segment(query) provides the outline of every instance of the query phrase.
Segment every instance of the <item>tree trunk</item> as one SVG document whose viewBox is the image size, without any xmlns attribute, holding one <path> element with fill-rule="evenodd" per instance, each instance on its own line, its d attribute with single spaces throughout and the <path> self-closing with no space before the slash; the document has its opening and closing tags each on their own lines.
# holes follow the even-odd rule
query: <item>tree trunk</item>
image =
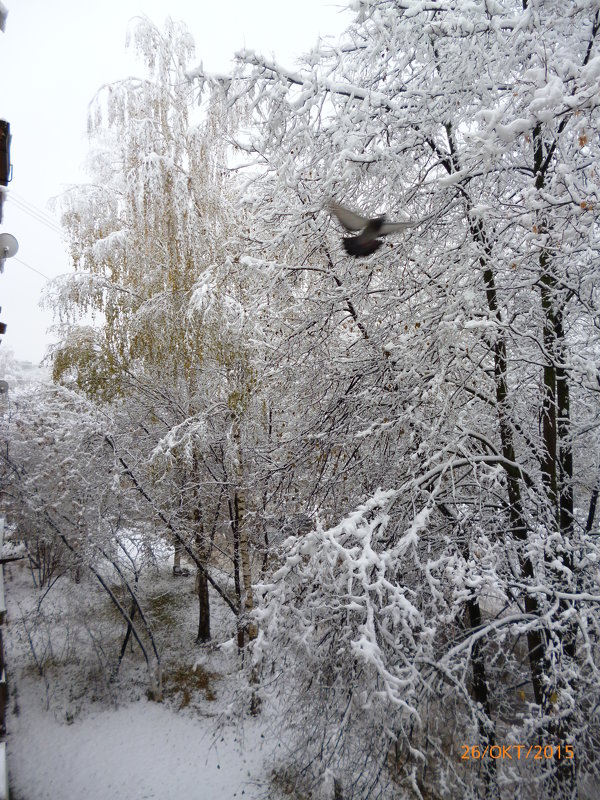
<svg viewBox="0 0 600 800">
<path fill-rule="evenodd" d="M 233 438 L 237 447 L 237 454 L 236 487 L 234 499 L 235 521 L 235 531 L 234 548 L 238 548 L 242 582 L 241 590 L 241 603 L 240 612 L 246 618 L 254 608 L 252 585 L 251 567 L 247 529 L 245 488 L 243 486 L 243 457 L 241 443 L 241 432 L 238 418 L 236 416 L 233 427 Z M 255 624 L 244 619 L 241 634 L 238 628 L 238 643 L 243 646 L 244 630 L 246 631 L 250 642 L 257 637 L 257 628 Z"/>
<path fill-rule="evenodd" d="M 545 558 L 558 583 L 562 587 L 565 581 L 564 574 L 550 566 L 557 558 L 572 574 L 573 566 L 573 460 L 570 439 L 570 389 L 567 372 L 564 366 L 565 354 L 565 336 L 562 321 L 562 309 L 564 299 L 554 271 L 551 250 L 544 244 L 539 255 L 541 308 L 543 317 L 543 339 L 545 355 L 542 412 L 543 453 L 541 465 L 542 476 L 551 511 L 548 515 L 548 539 L 552 538 L 555 543 L 548 545 Z M 551 718 L 547 728 L 549 735 L 559 741 L 566 741 L 571 727 L 570 718 L 558 715 L 561 692 L 564 687 L 563 675 L 569 673 L 568 664 L 560 665 L 561 656 L 570 661 L 576 656 L 577 625 L 569 622 L 564 629 L 558 631 L 558 638 L 562 645 L 562 653 L 557 653 L 558 662 L 548 679 L 542 703 L 543 712 Z M 557 765 L 556 773 L 548 779 L 548 790 L 554 797 L 577 798 L 576 762 L 562 759 Z M 541 124 L 537 124 L 533 133 L 535 186 L 539 192 L 544 188 L 548 169 L 555 143 L 549 148 L 545 146 Z M 559 622 L 568 616 L 572 602 L 562 599 L 558 602 L 558 613 L 552 616 Z M 538 232 L 548 235 L 547 223 L 542 217 L 538 224 Z M 575 682 L 572 678 L 566 688 L 571 693 L 577 693 Z"/>
<path fill-rule="evenodd" d="M 198 490 L 198 485 L 195 479 L 194 486 L 194 509 L 193 513 L 194 529 L 194 538 L 197 552 L 203 567 L 198 566 L 196 581 L 196 589 L 198 597 L 199 613 L 197 643 L 204 643 L 210 641 L 211 637 L 210 628 L 210 605 L 208 583 L 208 578 L 206 570 L 206 563 L 209 557 L 210 548 L 207 544 L 204 528 L 202 506 L 202 502 Z M 197 467 L 195 463 L 193 475 L 197 476 Z"/>
<path fill-rule="evenodd" d="M 243 490 L 236 493 L 237 521 L 239 539 L 239 548 L 243 586 L 242 599 L 242 606 L 244 615 L 248 615 L 254 609 L 251 568 L 247 530 L 247 522 L 245 512 L 245 494 Z M 257 637 L 257 629 L 255 624 L 251 622 L 246 625 L 249 640 L 251 641 Z"/>
<path fill-rule="evenodd" d="M 494 358 L 494 372 L 496 392 L 496 405 L 498 416 L 502 453 L 506 461 L 505 470 L 507 478 L 508 509 L 511 536 L 524 545 L 529 537 L 523 511 L 519 470 L 515 463 L 515 451 L 509 414 L 508 364 L 506 344 L 500 326 L 493 346 Z M 528 652 L 534 694 L 537 703 L 543 706 L 545 699 L 545 676 L 547 672 L 546 645 L 546 632 L 539 628 L 529 630 L 527 634 Z M 490 264 L 491 250 L 480 220 L 474 220 L 470 222 L 473 239 L 483 248 L 480 258 L 486 290 L 487 305 L 490 312 L 502 324 L 502 318 L 498 302 L 494 274 Z M 521 573 L 525 578 L 530 579 L 535 575 L 530 557 L 521 550 L 519 554 Z M 538 599 L 527 591 L 524 598 L 525 611 L 533 616 L 540 616 Z"/>
<path fill-rule="evenodd" d="M 175 540 L 174 551 L 173 575 L 181 575 L 181 555 L 183 551 L 182 547 L 181 542 Z"/>
<path fill-rule="evenodd" d="M 210 614 L 209 597 L 208 582 L 206 574 L 203 570 L 198 569 L 196 579 L 196 588 L 198 596 L 199 608 L 199 615 L 197 643 L 204 643 L 210 641 L 211 637 L 210 628 Z"/>
</svg>

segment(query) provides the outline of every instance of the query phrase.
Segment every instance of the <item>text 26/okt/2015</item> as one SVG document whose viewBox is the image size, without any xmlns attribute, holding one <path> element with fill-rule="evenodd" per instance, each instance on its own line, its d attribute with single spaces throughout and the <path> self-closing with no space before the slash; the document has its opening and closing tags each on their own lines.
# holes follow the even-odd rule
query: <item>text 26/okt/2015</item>
<svg viewBox="0 0 600 800">
<path fill-rule="evenodd" d="M 460 746 L 462 751 L 461 760 L 481 760 L 487 758 L 495 760 L 529 760 L 574 759 L 574 750 L 572 745 L 566 744 L 553 745 L 549 744 L 544 745 L 540 744 L 527 745 L 521 744 L 502 745 L 498 744 L 488 745 L 484 748 L 478 745 L 470 745 L 464 744 Z"/>
</svg>

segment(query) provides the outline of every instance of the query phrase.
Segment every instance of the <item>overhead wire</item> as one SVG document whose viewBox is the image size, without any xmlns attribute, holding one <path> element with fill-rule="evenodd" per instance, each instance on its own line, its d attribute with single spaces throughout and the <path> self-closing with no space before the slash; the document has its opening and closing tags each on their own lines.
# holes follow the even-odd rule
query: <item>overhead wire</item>
<svg viewBox="0 0 600 800">
<path fill-rule="evenodd" d="M 50 213 L 46 210 L 37 205 L 11 188 L 9 195 L 11 197 L 20 203 L 30 208 L 41 216 L 47 218 L 51 223 L 60 227 L 53 214 Z"/>
<path fill-rule="evenodd" d="M 17 208 L 29 215 L 39 223 L 44 225 L 54 232 L 62 235 L 64 232 L 60 225 L 48 214 L 37 207 L 33 204 L 11 191 L 7 198 L 8 202 L 13 202 Z"/>
<path fill-rule="evenodd" d="M 48 281 L 52 279 L 40 271 L 26 262 L 16 256 L 13 256 L 14 260 L 36 273 Z"/>
<path fill-rule="evenodd" d="M 44 225 L 54 232 L 61 234 L 65 233 L 60 226 L 49 214 L 38 207 L 12 190 L 7 197 L 9 201 L 14 203 L 16 207 L 28 214 L 36 221 Z M 36 268 L 14 255 L 14 260 L 45 279 L 50 282 L 51 278 Z"/>
<path fill-rule="evenodd" d="M 16 206 L 20 211 L 29 215 L 32 219 L 34 221 L 45 226 L 54 234 L 60 237 L 63 233 L 60 228 L 53 226 L 47 222 L 43 219 L 36 216 L 26 208 L 18 206 Z"/>
</svg>

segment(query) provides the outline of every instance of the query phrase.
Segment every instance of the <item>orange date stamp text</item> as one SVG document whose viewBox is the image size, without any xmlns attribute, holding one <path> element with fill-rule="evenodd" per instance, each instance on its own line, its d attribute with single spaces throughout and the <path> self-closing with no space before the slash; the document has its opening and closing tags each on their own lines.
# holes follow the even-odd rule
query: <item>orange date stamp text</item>
<svg viewBox="0 0 600 800">
<path fill-rule="evenodd" d="M 574 750 L 571 744 L 536 744 L 531 745 L 517 744 L 504 745 L 496 744 L 483 746 L 462 744 L 460 747 L 462 752 L 461 759 L 466 761 L 487 759 L 498 760 L 533 760 L 537 761 L 553 759 L 574 759 Z"/>
</svg>

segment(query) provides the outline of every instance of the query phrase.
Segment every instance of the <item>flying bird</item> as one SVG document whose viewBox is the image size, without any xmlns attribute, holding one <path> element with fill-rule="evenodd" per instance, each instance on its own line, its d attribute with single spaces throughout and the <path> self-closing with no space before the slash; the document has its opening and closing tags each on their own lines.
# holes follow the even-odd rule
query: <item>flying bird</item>
<svg viewBox="0 0 600 800">
<path fill-rule="evenodd" d="M 361 231 L 357 236 L 343 238 L 342 243 L 347 253 L 356 257 L 360 257 L 369 255 L 376 251 L 383 243 L 379 237 L 411 228 L 419 224 L 415 222 L 387 222 L 385 216 L 374 218 L 365 218 L 336 203 L 332 202 L 328 205 L 330 210 L 337 217 L 339 221 L 350 232 Z"/>
</svg>

